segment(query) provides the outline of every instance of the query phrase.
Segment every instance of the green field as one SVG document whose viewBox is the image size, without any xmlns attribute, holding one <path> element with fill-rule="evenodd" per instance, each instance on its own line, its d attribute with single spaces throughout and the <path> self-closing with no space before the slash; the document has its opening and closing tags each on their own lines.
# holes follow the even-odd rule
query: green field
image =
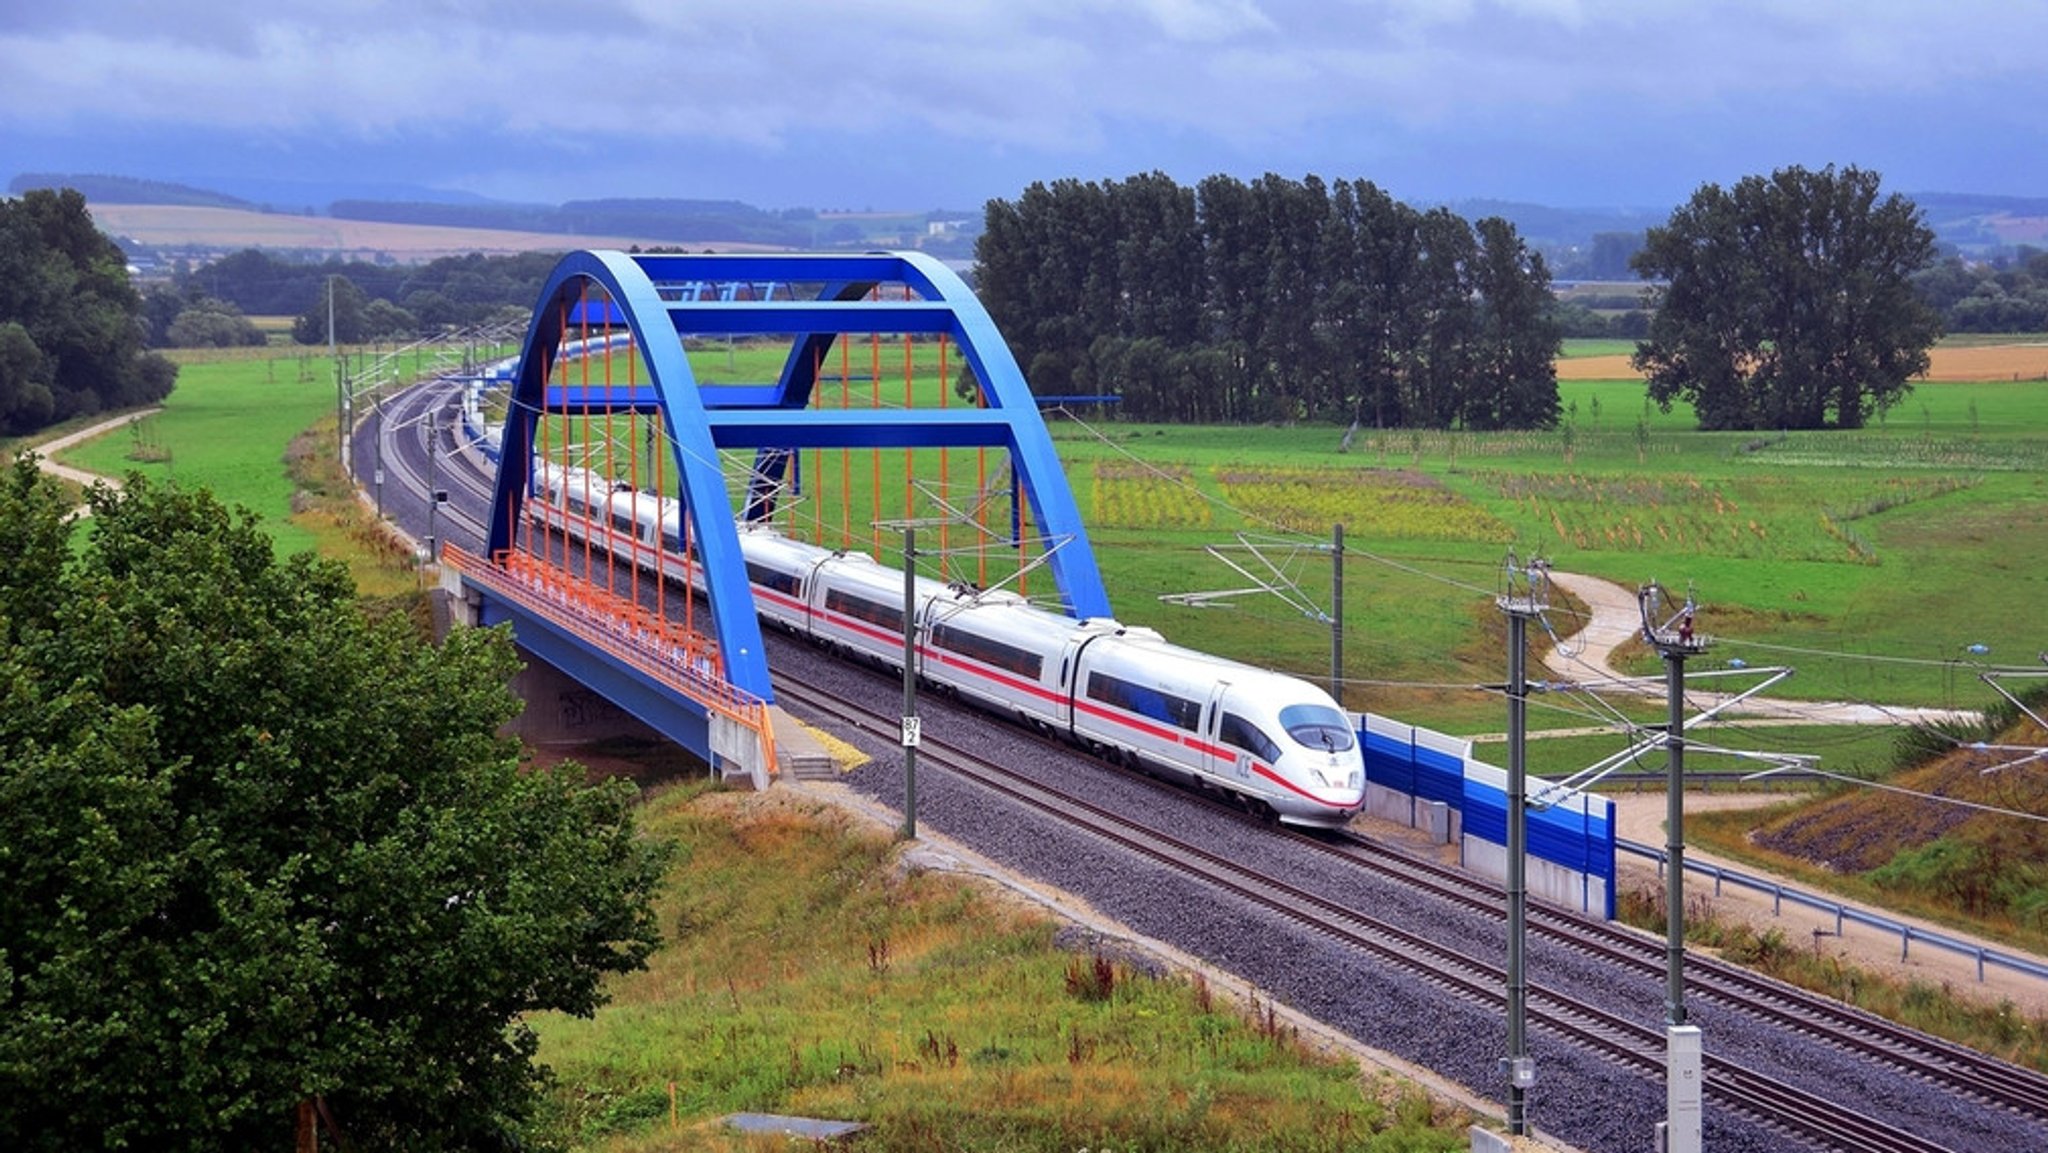
<svg viewBox="0 0 2048 1153">
<path fill-rule="evenodd" d="M 825 802 L 763 795 L 759 805 L 690 788 L 657 795 L 642 810 L 646 827 L 678 845 L 678 864 L 658 915 L 668 940 L 645 971 L 613 982 L 614 1004 L 589 1021 L 549 1013 L 532 1020 L 560 1083 L 547 1124 L 582 1147 L 623 1151 L 787 1148 L 782 1139 L 753 1144 L 720 1128 L 718 1118 L 743 1110 L 860 1120 L 872 1127 L 858 1148 L 1027 1149 L 1447 1150 L 1466 1147 L 1461 1116 L 1438 1116 L 1418 1090 L 1308 1051 L 1286 1020 L 1181 976 L 1157 976 L 1108 954 L 1059 948 L 1056 923 L 939 871 L 902 870 L 885 835 L 856 827 Z"/>
<path fill-rule="evenodd" d="M 259 514 L 283 554 L 314 548 L 315 536 L 290 521 L 292 485 L 285 473 L 284 452 L 294 437 L 336 410 L 336 394 L 331 364 L 324 359 L 245 357 L 187 362 L 181 366 L 177 387 L 161 412 L 123 430 L 77 446 L 61 455 L 65 463 L 104 474 L 120 475 L 133 471 L 158 479 L 208 487 L 228 506 L 243 506 Z"/>
<path fill-rule="evenodd" d="M 1991 645 L 1990 660 L 2026 663 L 2048 642 L 2013 631 L 2048 565 L 2048 389 L 2037 383 L 1924 384 L 1877 426 L 1856 432 L 1698 433 L 1686 413 L 1646 407 L 1637 381 L 1564 383 L 1565 427 L 1547 432 L 1481 433 L 1359 430 L 1344 449 L 1345 430 L 1332 426 L 1178 427 L 1125 424 L 1101 412 L 1048 417 L 1119 617 L 1165 630 L 1172 638 L 1322 678 L 1328 667 L 1328 629 L 1271 597 L 1236 597 L 1232 608 L 1190 609 L 1160 598 L 1246 584 L 1208 551 L 1246 534 L 1292 542 L 1275 557 L 1318 605 L 1328 605 L 1328 555 L 1309 550 L 1346 524 L 1346 703 L 1462 732 L 1498 727 L 1498 701 L 1441 687 L 1499 680 L 1504 636 L 1492 602 L 1508 552 L 1633 585 L 1652 580 L 1701 600 L 1701 628 L 1722 641 L 1704 662 L 1788 663 L 1800 668 L 1784 694 L 1923 705 L 1974 704 L 1990 696 L 1964 665 L 1970 644 Z M 288 520 L 292 487 L 281 460 L 292 436 L 334 411 L 324 360 L 274 357 L 188 364 L 164 414 L 66 454 L 71 463 L 104 471 L 138 470 L 202 484 L 262 514 L 286 551 L 311 546 L 314 537 Z M 939 497 L 982 521 L 927 533 L 944 537 L 947 575 L 991 584 L 1014 570 L 1014 554 L 999 546 L 1010 518 L 1006 453 L 960 450 L 805 452 L 802 494 L 786 502 L 779 521 L 792 532 L 888 554 L 901 543 L 875 521 L 936 514 Z M 903 406 L 907 355 L 911 404 L 937 404 L 939 345 L 852 341 L 847 358 L 823 365 L 825 406 Z M 542 439 L 625 475 L 644 426 L 571 417 L 551 421 Z M 770 380 L 781 370 L 781 348 L 711 342 L 692 350 L 694 371 L 708 383 Z M 948 404 L 964 366 L 956 348 L 945 359 Z M 1050 592 L 1043 569 L 1026 577 L 1026 592 Z M 644 379 L 644 369 L 616 363 L 615 380 Z M 749 456 L 728 453 L 728 476 L 742 476 Z"/>
<path fill-rule="evenodd" d="M 1322 678 L 1329 665 L 1327 628 L 1270 596 L 1233 598 L 1228 608 L 1191 609 L 1162 598 L 1247 585 L 1208 550 L 1235 546 L 1239 533 L 1291 542 L 1271 555 L 1314 602 L 1328 606 L 1328 556 L 1313 550 L 1339 521 L 1347 527 L 1346 703 L 1461 732 L 1500 727 L 1498 701 L 1447 687 L 1499 680 L 1505 641 L 1493 602 L 1509 552 L 1633 585 L 1654 580 L 1702 602 L 1701 627 L 1723 642 L 1696 666 L 1790 664 L 1800 670 L 1782 694 L 1918 705 L 1979 705 L 1993 695 L 1971 675 L 1969 645 L 1991 644 L 1990 661 L 2031 661 L 2028 639 L 2011 635 L 2014 613 L 2048 561 L 2048 389 L 2036 382 L 1926 383 L 1871 428 L 1848 432 L 1700 433 L 1682 406 L 1667 414 L 1646 403 L 1638 381 L 1569 381 L 1560 386 L 1566 421 L 1556 431 L 1499 433 L 1360 430 L 1350 437 L 1338 426 L 1187 427 L 1126 424 L 1103 412 L 1047 416 L 1120 619 L 1159 628 L 1175 640 Z M 786 530 L 834 545 L 892 554 L 901 540 L 875 522 L 939 515 L 937 492 L 957 509 L 982 509 L 981 525 L 946 528 L 947 575 L 990 584 L 1015 568 L 996 547 L 1010 514 L 1002 452 L 857 450 L 802 454 L 803 490 L 778 517 Z M 907 399 L 904 345 L 855 341 L 848 357 L 825 364 L 825 406 L 935 406 L 939 393 L 937 345 L 910 345 Z M 643 429 L 564 418 L 542 435 L 623 476 Z M 781 348 L 710 343 L 691 354 L 705 382 L 770 380 L 781 370 Z M 1027 593 L 1049 592 L 1043 570 L 1024 577 Z M 742 476 L 751 456 L 728 454 L 727 476 Z M 961 372 L 957 353 L 947 362 L 949 387 Z M 1660 667 L 1644 652 L 1634 671 Z"/>
<path fill-rule="evenodd" d="M 1508 551 L 1631 584 L 1653 579 L 1700 596 L 1702 630 L 1724 639 L 1695 671 L 1743 660 L 1798 665 L 1800 675 L 1773 692 L 1918 704 L 1981 703 L 1965 646 L 1988 643 L 1992 660 L 2024 664 L 2045 647 L 2034 611 L 2048 567 L 2048 389 L 2037 383 L 1925 384 L 1880 426 L 1853 433 L 1701 434 L 1685 415 L 1644 408 L 1640 382 L 1566 383 L 1568 431 L 1490 434 L 1359 430 L 1322 426 L 1200 428 L 1129 425 L 1101 413 L 1049 420 L 1119 615 L 1191 644 L 1321 678 L 1328 665 L 1326 628 L 1268 597 L 1209 611 L 1176 606 L 1160 597 L 1244 583 L 1205 551 L 1247 532 L 1303 545 L 1286 570 L 1323 604 L 1330 560 L 1306 548 L 1346 523 L 1347 703 L 1460 734 L 1504 728 L 1500 696 L 1469 687 L 1502 678 L 1505 625 L 1493 602 Z M 1310 1056 L 1269 1019 L 1218 1004 L 1199 984 L 1145 977 L 1111 961 L 1113 994 L 1094 996 L 1094 959 L 1056 949 L 1050 925 L 990 909 L 971 889 L 892 869 L 886 841 L 822 828 L 815 812 L 745 824 L 701 806 L 718 800 L 677 791 L 649 803 L 648 826 L 685 846 L 660 917 L 671 943 L 597 1021 L 537 1020 L 559 1086 L 544 1124 L 550 1134 L 618 1150 L 751 1147 L 706 1126 L 724 1111 L 766 1109 L 863 1118 L 889 1146 L 1453 1148 L 1459 1119 L 1433 1118 L 1421 1099 Z M 164 414 L 66 455 L 86 468 L 141 471 L 205 485 L 261 514 L 283 550 L 338 545 L 297 519 L 286 446 L 311 426 L 330 444 L 335 393 L 322 359 L 244 357 L 188 364 Z M 895 545 L 868 522 L 902 513 L 912 472 L 928 486 L 907 496 L 912 512 L 929 513 L 936 452 L 804 455 L 806 493 L 785 514 L 790 530 Z M 1828 770 L 1877 773 L 1889 766 L 1890 736 L 1870 730 L 1804 727 L 1708 731 L 1702 739 L 1741 748 L 1822 754 Z M 902 405 L 903 352 L 892 344 L 847 364 L 855 380 L 827 386 L 825 404 Z M 770 380 L 781 368 L 780 350 L 712 345 L 692 352 L 703 380 Z M 646 429 L 561 418 L 550 422 L 551 444 L 576 443 L 613 469 Z M 1616 735 L 1532 741 L 1531 770 L 1563 775 L 1617 750 Z M 1606 715 L 1561 692 L 1531 699 L 1532 728 L 1602 724 Z M 948 496 L 1004 476 L 1003 454 L 948 453 Z M 911 400 L 934 404 L 939 389 L 936 345 L 910 349 Z M 1742 774 L 1748 765 L 1695 750 L 1688 767 Z M 1660 701 L 1621 704 L 1639 722 L 1661 719 Z M 963 526 L 950 564 L 979 562 Z M 990 524 L 1007 523 L 1007 497 L 991 505 Z M 684 1132 L 669 1127 L 671 1091 Z"/>
<path fill-rule="evenodd" d="M 1629 339 L 1609 338 L 1570 338 L 1562 342 L 1561 357 L 1566 359 L 1599 356 L 1629 355 L 1635 351 L 1637 342 Z"/>
<path fill-rule="evenodd" d="M 1502 660 L 1485 624 L 1508 550 L 1632 585 L 1654 580 L 1701 599 L 1703 629 L 1726 640 L 1714 656 L 1802 666 L 1788 693 L 1934 704 L 1983 696 L 1942 666 L 1972 643 L 2031 642 L 2012 635 L 2014 612 L 2048 559 L 2048 389 L 2002 383 L 1923 387 L 1914 420 L 1858 433 L 1701 434 L 1656 417 L 1641 430 L 1614 428 L 1619 388 L 1579 384 L 1565 394 L 1579 405 L 1577 432 L 1481 434 L 1399 432 L 1362 435 L 1342 454 L 1338 428 L 1201 429 L 1055 426 L 1076 487 L 1123 616 L 1311 672 L 1324 667 L 1320 630 L 1272 601 L 1248 603 L 1234 614 L 1168 608 L 1156 595 L 1229 584 L 1229 575 L 1201 551 L 1242 531 L 1324 538 L 1335 521 L 1347 525 L 1347 637 L 1353 641 L 1350 673 L 1371 681 L 1496 680 Z M 1313 563 L 1299 570 L 1305 587 L 1327 583 Z M 1861 655 L 1928 661 L 1913 665 L 1858 660 Z M 1605 395 L 1597 425 L 1591 401 Z"/>
</svg>

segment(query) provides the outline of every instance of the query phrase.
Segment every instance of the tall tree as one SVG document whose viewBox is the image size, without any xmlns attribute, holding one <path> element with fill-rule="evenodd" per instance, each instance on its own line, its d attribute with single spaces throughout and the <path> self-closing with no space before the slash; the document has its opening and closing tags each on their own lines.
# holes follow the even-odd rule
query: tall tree
<svg viewBox="0 0 2048 1153">
<path fill-rule="evenodd" d="M 33 190 L 18 199 L 0 200 L 0 326 L 11 326 L 0 339 L 0 433 L 25 433 L 51 420 L 150 403 L 170 393 L 177 368 L 163 357 L 146 352 L 142 300 L 128 279 L 126 259 L 117 245 L 94 226 L 80 193 Z"/>
<path fill-rule="evenodd" d="M 1555 420 L 1555 381 L 1538 361 L 1556 342 L 1556 326 L 1540 302 L 1547 294 L 1548 270 L 1503 221 L 1480 246 L 1468 222 L 1445 209 L 1421 215 L 1365 181 L 1327 185 L 1313 174 L 1299 181 L 1268 174 L 1249 184 L 1227 175 L 1211 176 L 1189 191 L 1155 172 L 1118 183 L 1032 185 L 1017 202 L 991 201 L 978 247 L 978 289 L 1038 390 L 1114 393 L 1128 418 L 1203 422 L 1330 420 L 1401 424 L 1537 427 Z"/>
<path fill-rule="evenodd" d="M 1490 216 L 1476 223 L 1481 252 L 1471 269 L 1480 308 L 1480 333 L 1475 351 L 1473 376 L 1460 415 L 1460 424 L 1472 429 L 1549 428 L 1558 420 L 1559 402 L 1555 365 L 1560 339 L 1550 311 L 1553 301 L 1548 270 L 1541 254 L 1528 249 L 1508 220 Z"/>
<path fill-rule="evenodd" d="M 1407 285 L 1416 309 L 1417 328 L 1406 344 L 1404 405 L 1409 426 L 1449 428 L 1463 411 L 1472 382 L 1479 321 L 1470 272 L 1478 252 L 1470 224 L 1448 209 L 1440 207 L 1422 215 L 1418 223 L 1418 260 Z"/>
<path fill-rule="evenodd" d="M 587 787 L 570 771 L 527 772 L 498 728 L 517 708 L 505 685 L 516 661 L 503 634 L 461 629 L 439 648 L 420 642 L 402 618 L 367 619 L 340 568 L 302 556 L 282 564 L 249 516 L 233 517 L 209 496 L 131 480 L 125 494 L 96 489 L 88 547 L 71 555 L 62 497 L 23 458 L 0 482 L 0 1147 L 23 1150 L 282 1148 L 291 1138 L 295 1106 L 321 1098 L 356 1148 L 512 1148 L 539 1091 L 533 1040 L 520 1015 L 545 1008 L 588 1014 L 602 999 L 601 978 L 638 967 L 657 939 L 649 902 L 663 854 L 635 834 L 627 786 Z"/>
<path fill-rule="evenodd" d="M 1895 194 L 1881 198 L 1877 172 L 1830 166 L 1816 173 L 1797 166 L 1741 180 L 1732 190 L 1706 184 L 1660 228 L 1654 228 L 1631 264 L 1645 278 L 1663 278 L 1648 338 L 1638 346 L 1633 363 L 1647 375 L 1649 396 L 1667 410 L 1675 399 L 1692 404 L 1704 429 L 1861 427 L 1870 416 L 1899 402 L 1928 363 L 1927 351 L 1940 332 L 1939 318 L 1915 291 L 1910 278 L 1934 259 L 1934 237 L 1911 202 Z"/>
</svg>

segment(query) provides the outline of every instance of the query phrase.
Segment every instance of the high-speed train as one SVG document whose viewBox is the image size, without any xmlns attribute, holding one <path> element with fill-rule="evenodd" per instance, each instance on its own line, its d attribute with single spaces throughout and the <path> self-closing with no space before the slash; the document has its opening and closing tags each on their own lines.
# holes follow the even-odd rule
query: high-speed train
<svg viewBox="0 0 2048 1153">
<path fill-rule="evenodd" d="M 1363 805 L 1364 766 L 1353 725 L 1331 696 L 1301 680 L 1169 643 L 1156 632 L 1106 619 L 1077 619 L 1038 608 L 1011 593 L 979 590 L 919 577 L 913 593 L 916 660 L 920 677 L 990 711 L 1059 735 L 1111 759 L 1232 796 L 1248 807 L 1291 824 L 1333 828 L 1355 815 Z M 763 620 L 825 645 L 900 671 L 905 644 L 903 574 L 860 552 L 830 550 L 793 539 L 765 526 L 742 526 L 739 538 L 757 611 Z M 649 568 L 658 563 L 666 580 L 703 584 L 682 560 L 680 502 L 615 483 L 585 469 L 536 463 L 527 509 L 531 519 Z"/>
</svg>

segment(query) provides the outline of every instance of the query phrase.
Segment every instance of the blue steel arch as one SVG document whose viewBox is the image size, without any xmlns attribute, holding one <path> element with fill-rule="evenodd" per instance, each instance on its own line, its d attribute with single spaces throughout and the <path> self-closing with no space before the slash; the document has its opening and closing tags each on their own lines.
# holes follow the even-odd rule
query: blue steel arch
<svg viewBox="0 0 2048 1153">
<path fill-rule="evenodd" d="M 1047 562 L 1069 612 L 1078 617 L 1109 617 L 1110 606 L 1083 522 L 1036 404 L 1013 355 L 985 309 L 955 272 L 919 253 L 708 255 L 651 255 L 589 250 L 570 253 L 557 264 L 540 293 L 513 385 L 491 518 L 489 556 L 510 549 L 529 483 L 535 427 L 548 398 L 547 380 L 569 313 L 586 300 L 585 286 L 600 285 L 611 300 L 610 318 L 626 323 L 649 369 L 652 390 L 626 402 L 640 411 L 655 407 L 669 437 L 692 531 L 703 560 L 712 620 L 733 684 L 772 700 L 764 651 L 717 454 L 719 448 L 754 448 L 765 466 L 780 468 L 795 449 L 831 447 L 1000 447 L 1009 451 L 1038 532 L 1057 543 Z M 906 410 L 809 410 L 817 366 L 834 339 L 844 333 L 949 334 L 982 388 L 982 408 Z M 698 335 L 794 335 L 780 379 L 769 385 L 700 388 L 689 366 L 682 339 Z M 812 299 L 703 300 L 672 286 L 746 282 L 823 285 Z M 865 300 L 873 285 L 908 284 L 916 300 Z"/>
</svg>

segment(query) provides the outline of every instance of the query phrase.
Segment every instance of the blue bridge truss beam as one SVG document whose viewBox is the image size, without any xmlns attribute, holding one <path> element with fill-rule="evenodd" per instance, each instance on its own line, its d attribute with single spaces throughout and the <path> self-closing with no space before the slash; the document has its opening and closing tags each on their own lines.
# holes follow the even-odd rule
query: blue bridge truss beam
<svg viewBox="0 0 2048 1153">
<path fill-rule="evenodd" d="M 728 494 L 717 461 L 718 448 L 755 448 L 761 477 L 742 505 L 749 517 L 772 513 L 774 492 L 796 448 L 1004 446 L 1010 453 L 1019 494 L 1041 536 L 1064 542 L 1047 561 L 1068 610 L 1079 617 L 1108 617 L 1110 608 L 1084 525 L 1030 390 L 990 316 L 955 273 L 918 253 L 846 254 L 649 255 L 582 250 L 563 257 L 541 290 L 514 378 L 486 555 L 510 549 L 528 490 L 538 412 L 631 411 L 657 414 L 668 435 L 686 511 L 706 571 L 710 622 L 733 684 L 765 700 L 774 699 Z M 948 410 L 810 410 L 826 353 L 846 334 L 945 335 L 955 343 L 981 391 L 981 408 Z M 684 351 L 684 335 L 790 335 L 792 342 L 780 380 L 768 385 L 699 387 Z M 548 384 L 561 341 L 608 327 L 629 329 L 650 381 L 634 388 Z M 737 282 L 817 287 L 812 299 L 744 300 L 703 287 Z M 907 285 L 911 299 L 869 299 L 878 285 Z"/>
</svg>

